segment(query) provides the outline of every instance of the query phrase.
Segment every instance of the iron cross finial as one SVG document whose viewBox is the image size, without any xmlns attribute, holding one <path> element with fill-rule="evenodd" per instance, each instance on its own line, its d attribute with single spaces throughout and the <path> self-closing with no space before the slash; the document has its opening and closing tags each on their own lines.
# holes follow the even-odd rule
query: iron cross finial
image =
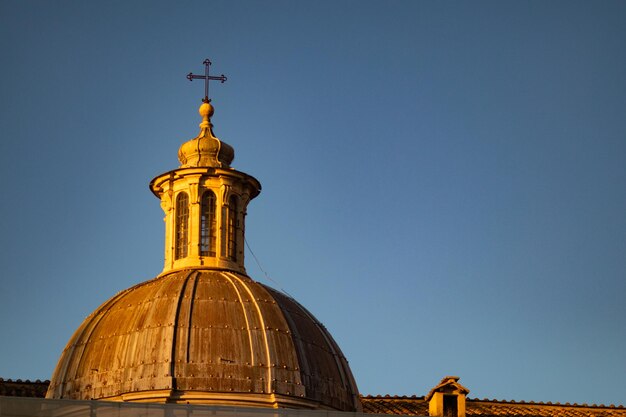
<svg viewBox="0 0 626 417">
<path fill-rule="evenodd" d="M 212 63 L 208 58 L 203 61 L 203 63 L 205 66 L 205 75 L 196 75 L 190 72 L 187 76 L 187 80 L 191 81 L 194 79 L 205 79 L 205 96 L 202 102 L 208 103 L 211 101 L 208 96 L 209 96 L 209 81 L 212 80 L 221 81 L 219 82 L 224 83 L 228 78 L 223 74 L 220 76 L 209 76 L 209 68 Z"/>
</svg>

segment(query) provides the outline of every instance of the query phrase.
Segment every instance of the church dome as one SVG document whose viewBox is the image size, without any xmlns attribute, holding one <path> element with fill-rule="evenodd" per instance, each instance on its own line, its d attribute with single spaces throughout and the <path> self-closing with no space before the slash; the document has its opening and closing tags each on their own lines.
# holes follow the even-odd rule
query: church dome
<svg viewBox="0 0 626 417">
<path fill-rule="evenodd" d="M 164 213 L 164 269 L 158 277 L 118 293 L 87 317 L 69 341 L 61 356 L 50 383 L 46 398 L 64 399 L 98 399 L 116 401 L 161 402 L 357 411 L 361 409 L 357 388 L 346 359 L 328 331 L 303 307 L 291 298 L 249 278 L 245 268 L 245 222 L 248 204 L 261 192 L 261 184 L 253 177 L 230 167 L 234 154 L 234 149 L 213 136 L 211 120 L 214 110 L 207 93 L 199 110 L 202 121 L 199 135 L 181 146 L 179 153 L 180 167 L 159 175 L 150 182 L 150 189 L 159 200 Z M 205 93 L 209 79 L 225 81 L 225 76 L 211 77 L 207 58 L 204 76 L 189 74 L 188 79 L 205 79 Z"/>
<path fill-rule="evenodd" d="M 193 403 L 267 407 L 314 408 L 354 411 L 359 409 L 358 391 L 347 362 L 340 349 L 324 326 L 295 300 L 240 273 L 214 270 L 191 269 L 171 272 L 118 293 L 87 317 L 72 337 L 63 352 L 51 381 L 47 397 L 54 398 Z"/>
</svg>

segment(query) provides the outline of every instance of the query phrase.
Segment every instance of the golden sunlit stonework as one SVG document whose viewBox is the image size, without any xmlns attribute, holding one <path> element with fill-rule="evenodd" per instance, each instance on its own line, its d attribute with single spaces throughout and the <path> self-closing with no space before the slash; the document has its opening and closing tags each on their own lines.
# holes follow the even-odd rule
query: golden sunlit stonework
<svg viewBox="0 0 626 417">
<path fill-rule="evenodd" d="M 214 136 L 211 121 L 214 109 L 206 98 L 198 111 L 202 118 L 199 135 L 181 146 L 178 155 L 181 167 L 156 177 L 150 184 L 150 189 L 159 199 L 165 215 L 165 267 L 158 277 L 120 292 L 87 317 L 69 341 L 62 354 L 49 385 L 46 397 L 50 399 L 101 399 L 117 401 L 226 405 L 355 411 L 361 410 L 357 387 L 346 359 L 328 331 L 303 307 L 291 298 L 247 277 L 244 263 L 244 222 L 248 203 L 260 193 L 261 185 L 255 178 L 229 167 L 234 156 L 234 149 Z"/>
<path fill-rule="evenodd" d="M 180 146 L 178 156 L 181 164 L 179 168 L 156 177 L 150 184 L 150 189 L 161 201 L 161 206 L 165 214 L 165 263 L 163 273 L 182 268 L 197 267 L 210 267 L 231 270 L 245 274 L 244 251 L 245 216 L 248 203 L 260 193 L 261 185 L 254 177 L 230 168 L 234 155 L 234 149 L 214 136 L 210 119 L 215 111 L 211 103 L 203 103 L 199 110 L 202 119 L 200 135 Z M 187 200 L 177 211 L 176 204 L 182 200 Z M 186 207 L 188 211 L 182 220 L 180 213 Z"/>
<path fill-rule="evenodd" d="M 428 403 L 429 407 L 429 416 L 445 416 L 466 417 L 466 396 L 470 391 L 459 383 L 459 377 L 453 376 L 446 377 L 428 393 L 425 399 Z"/>
</svg>

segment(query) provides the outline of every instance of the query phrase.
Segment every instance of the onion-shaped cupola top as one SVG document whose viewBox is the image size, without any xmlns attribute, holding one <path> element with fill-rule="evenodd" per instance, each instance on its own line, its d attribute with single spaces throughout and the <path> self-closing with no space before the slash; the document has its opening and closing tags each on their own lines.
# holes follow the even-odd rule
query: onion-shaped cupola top
<svg viewBox="0 0 626 417">
<path fill-rule="evenodd" d="M 217 167 L 228 168 L 234 159 L 234 150 L 231 146 L 215 137 L 213 131 L 213 125 L 210 120 L 214 113 L 214 108 L 209 101 L 202 103 L 199 109 L 199 113 L 202 118 L 200 125 L 200 132 L 198 136 L 184 143 L 179 149 L 178 154 L 178 158 L 181 164 L 181 168 L 196 167 Z"/>
</svg>

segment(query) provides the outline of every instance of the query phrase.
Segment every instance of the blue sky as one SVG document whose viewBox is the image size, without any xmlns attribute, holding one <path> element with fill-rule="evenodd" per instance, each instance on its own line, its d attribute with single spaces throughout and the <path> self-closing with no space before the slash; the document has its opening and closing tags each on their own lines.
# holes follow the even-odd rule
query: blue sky
<svg viewBox="0 0 626 417">
<path fill-rule="evenodd" d="M 215 134 L 237 150 L 233 166 L 260 179 L 264 191 L 248 208 L 247 239 L 270 281 L 247 254 L 247 270 L 252 277 L 291 294 L 329 328 L 350 362 L 362 394 L 425 395 L 444 375 L 459 375 L 470 397 L 580 403 L 625 404 L 622 380 L 626 372 L 626 29 L 626 3 L 618 1 L 490 1 L 460 2 L 358 1 L 273 2 L 57 1 L 5 1 L 0 1 L 0 133 L 0 171 L 3 181 L 3 202 L 0 206 L 0 326 L 0 377 L 48 379 L 64 346 L 85 316 L 118 291 L 157 275 L 163 266 L 163 213 L 146 185 L 155 176 L 178 166 L 176 155 L 179 145 L 197 134 L 202 84 L 185 80 L 188 71 L 201 72 L 204 58 L 211 57 L 214 73 L 228 75 L 228 83 L 212 85 Z"/>
</svg>

